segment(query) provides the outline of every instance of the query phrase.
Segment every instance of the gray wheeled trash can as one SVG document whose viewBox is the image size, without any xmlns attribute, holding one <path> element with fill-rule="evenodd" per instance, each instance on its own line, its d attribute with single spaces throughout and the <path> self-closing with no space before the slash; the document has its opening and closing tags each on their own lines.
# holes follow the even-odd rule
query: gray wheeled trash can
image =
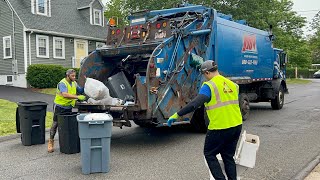
<svg viewBox="0 0 320 180">
<path fill-rule="evenodd" d="M 80 143 L 81 155 L 82 173 L 87 174 L 101 172 L 105 173 L 109 172 L 110 168 L 110 146 L 111 140 L 112 122 L 113 118 L 110 114 L 102 113 L 92 113 L 91 118 L 93 114 L 103 116 L 105 117 L 102 119 L 97 119 L 91 120 L 84 117 L 91 114 L 81 114 L 77 116 L 79 131 Z"/>
</svg>

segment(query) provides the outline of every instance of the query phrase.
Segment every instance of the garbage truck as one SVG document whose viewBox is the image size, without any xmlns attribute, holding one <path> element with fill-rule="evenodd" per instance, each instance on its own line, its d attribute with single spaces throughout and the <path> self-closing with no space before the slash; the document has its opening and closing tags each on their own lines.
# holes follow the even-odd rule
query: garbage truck
<svg viewBox="0 0 320 180">
<path fill-rule="evenodd" d="M 169 117 L 188 103 L 196 96 L 204 80 L 199 70 L 201 63 L 207 60 L 214 60 L 218 66 L 219 73 L 228 78 L 239 85 L 239 103 L 244 121 L 248 118 L 250 110 L 249 103 L 270 102 L 272 109 L 279 110 L 284 106 L 284 94 L 288 92 L 285 75 L 287 59 L 286 53 L 281 49 L 273 48 L 274 35 L 271 30 L 264 31 L 248 26 L 244 20 L 233 21 L 232 16 L 219 13 L 214 9 L 200 5 L 184 4 L 174 8 L 150 11 L 146 10 L 133 13 L 128 17 L 129 25 L 121 28 L 112 25 L 108 26 L 108 33 L 105 46 L 98 48 L 81 61 L 79 77 L 79 84 L 83 86 L 86 77 L 94 78 L 106 84 L 110 91 L 111 96 L 131 101 L 130 105 L 105 106 L 107 105 L 78 104 L 79 111 L 108 112 L 114 116 L 114 126 L 131 126 L 131 121 L 142 127 L 166 126 L 166 122 Z M 174 124 L 191 124 L 197 131 L 205 131 L 207 118 L 204 107 L 200 107 L 194 112 L 186 115 Z"/>
</svg>

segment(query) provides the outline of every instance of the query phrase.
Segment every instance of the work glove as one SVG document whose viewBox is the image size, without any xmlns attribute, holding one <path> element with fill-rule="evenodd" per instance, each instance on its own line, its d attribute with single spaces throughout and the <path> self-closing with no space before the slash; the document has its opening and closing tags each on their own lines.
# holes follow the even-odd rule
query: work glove
<svg viewBox="0 0 320 180">
<path fill-rule="evenodd" d="M 86 96 L 83 95 L 79 95 L 78 98 L 78 100 L 83 101 L 86 99 Z"/>
<path fill-rule="evenodd" d="M 172 123 L 176 121 L 179 117 L 180 116 L 176 113 L 175 112 L 172 116 L 171 115 L 167 121 L 167 124 L 170 128 L 172 124 Z"/>
</svg>

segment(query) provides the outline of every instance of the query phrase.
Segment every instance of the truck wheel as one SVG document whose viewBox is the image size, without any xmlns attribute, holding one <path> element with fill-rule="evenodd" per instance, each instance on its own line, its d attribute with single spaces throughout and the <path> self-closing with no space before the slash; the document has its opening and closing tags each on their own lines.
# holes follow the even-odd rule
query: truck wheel
<svg viewBox="0 0 320 180">
<path fill-rule="evenodd" d="M 202 107 L 198 108 L 194 113 L 192 117 L 190 122 L 192 127 L 195 132 L 204 133 L 208 132 L 207 131 L 207 128 L 209 123 L 209 119 L 208 118 L 205 110 L 203 105 Z"/>
<path fill-rule="evenodd" d="M 275 93 L 277 93 L 275 97 L 275 99 L 271 99 L 271 105 L 272 109 L 277 110 L 282 109 L 282 108 L 284 104 L 284 91 L 282 86 L 281 85 L 278 92 Z"/>
<path fill-rule="evenodd" d="M 248 96 L 244 93 L 241 93 L 239 99 L 239 104 L 242 116 L 243 121 L 247 120 L 249 116 L 250 108 L 249 104 L 249 100 Z"/>
</svg>

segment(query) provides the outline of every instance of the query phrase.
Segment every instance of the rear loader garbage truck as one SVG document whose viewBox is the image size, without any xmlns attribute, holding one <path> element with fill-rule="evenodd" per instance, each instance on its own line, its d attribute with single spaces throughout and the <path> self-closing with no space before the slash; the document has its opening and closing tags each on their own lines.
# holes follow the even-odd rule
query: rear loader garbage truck
<svg viewBox="0 0 320 180">
<path fill-rule="evenodd" d="M 105 83 L 110 90 L 110 96 L 126 101 L 126 97 L 130 97 L 131 105 L 122 105 L 112 106 L 85 104 L 77 104 L 80 111 L 110 112 L 114 117 L 113 126 L 131 126 L 131 122 L 143 127 L 165 126 L 169 116 L 184 106 L 196 96 L 204 80 L 199 70 L 201 63 L 206 60 L 213 60 L 217 63 L 220 73 L 239 85 L 239 102 L 244 120 L 248 118 L 250 108 L 248 103 L 270 102 L 272 109 L 278 110 L 282 108 L 284 103 L 284 94 L 288 92 L 285 77 L 285 73 L 287 58 L 284 50 L 273 48 L 273 41 L 274 37 L 270 31 L 265 31 L 250 27 L 243 21 L 234 21 L 230 16 L 219 13 L 214 9 L 199 5 L 183 4 L 176 8 L 150 11 L 142 11 L 134 13 L 127 18 L 131 24 L 123 28 L 108 26 L 108 36 L 106 40 L 106 46 L 97 49 L 87 56 L 81 63 L 79 78 L 80 85 L 85 84 L 85 77 L 93 78 Z M 189 119 L 188 121 L 180 120 L 174 124 L 190 123 L 197 131 L 206 131 L 206 122 L 198 119 L 206 119 L 203 106 L 194 112 L 186 115 L 181 119 Z"/>
</svg>

